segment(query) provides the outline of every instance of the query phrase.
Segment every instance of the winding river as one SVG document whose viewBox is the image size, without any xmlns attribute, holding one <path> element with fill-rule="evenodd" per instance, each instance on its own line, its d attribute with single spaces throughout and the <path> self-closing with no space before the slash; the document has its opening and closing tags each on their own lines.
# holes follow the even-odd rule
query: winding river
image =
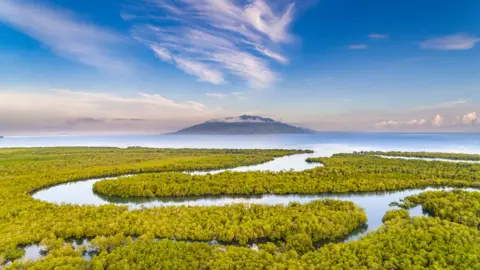
<svg viewBox="0 0 480 270">
<path fill-rule="evenodd" d="M 38 191 L 32 195 L 36 199 L 53 203 L 62 204 L 97 205 L 111 204 L 120 205 L 127 205 L 131 209 L 170 206 L 218 206 L 236 203 L 249 203 L 273 205 L 278 204 L 287 204 L 291 202 L 307 203 L 319 199 L 335 199 L 351 201 L 365 210 L 368 218 L 367 227 L 348 237 L 345 241 L 357 240 L 366 233 L 378 229 L 382 224 L 382 218 L 387 211 L 396 208 L 388 205 L 392 202 L 396 202 L 408 196 L 415 195 L 428 190 L 449 190 L 453 188 L 435 188 L 411 189 L 400 191 L 386 192 L 331 194 L 299 195 L 273 195 L 231 196 L 196 196 L 149 198 L 122 198 L 101 196 L 93 193 L 93 184 L 104 179 L 115 179 L 119 177 L 112 178 L 102 178 L 62 184 Z M 310 157 L 317 157 L 318 153 L 311 154 L 300 154 L 278 158 L 272 161 L 257 165 L 240 167 L 228 170 L 233 171 L 272 171 L 276 172 L 285 170 L 302 171 L 315 168 L 323 165 L 318 163 L 308 163 L 304 160 Z M 38 259 L 41 255 L 41 249 L 37 244 L 25 248 L 26 252 L 25 259 Z M 381 156 L 387 158 L 393 158 L 448 161 L 455 162 L 471 162 L 480 163 L 476 161 L 470 161 L 439 159 L 394 157 Z M 421 206 L 409 210 L 411 216 L 419 216 L 423 215 Z M 188 172 L 195 174 L 219 173 L 227 170 L 218 170 L 214 171 L 207 171 Z M 474 189 L 466 188 L 462 190 L 473 191 Z"/>
</svg>

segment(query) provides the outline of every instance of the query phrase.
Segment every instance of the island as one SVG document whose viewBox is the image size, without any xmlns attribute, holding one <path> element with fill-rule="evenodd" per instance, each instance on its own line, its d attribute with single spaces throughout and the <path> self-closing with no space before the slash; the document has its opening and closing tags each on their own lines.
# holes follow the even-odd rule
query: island
<svg viewBox="0 0 480 270">
<path fill-rule="evenodd" d="M 291 125 L 265 117 L 246 115 L 242 115 L 235 117 L 229 117 L 221 119 L 215 119 L 177 131 L 170 134 L 179 135 L 236 135 L 281 134 L 312 134 L 317 133 L 313 130 Z"/>
</svg>

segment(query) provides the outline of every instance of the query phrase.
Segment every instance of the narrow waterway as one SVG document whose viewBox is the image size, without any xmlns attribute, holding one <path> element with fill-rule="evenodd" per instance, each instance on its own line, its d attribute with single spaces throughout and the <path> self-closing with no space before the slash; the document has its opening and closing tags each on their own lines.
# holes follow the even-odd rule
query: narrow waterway
<svg viewBox="0 0 480 270">
<path fill-rule="evenodd" d="M 237 203 L 248 203 L 272 205 L 281 204 L 285 205 L 293 202 L 308 203 L 314 200 L 329 199 L 348 200 L 363 208 L 368 218 L 367 226 L 351 235 L 345 241 L 357 240 L 366 233 L 378 229 L 382 224 L 382 218 L 387 211 L 396 208 L 389 205 L 393 202 L 397 202 L 406 197 L 418 194 L 431 190 L 452 190 L 452 188 L 435 188 L 411 189 L 399 191 L 387 192 L 331 194 L 295 195 L 283 195 L 219 196 L 194 196 L 151 198 L 122 198 L 97 195 L 93 191 L 93 184 L 104 179 L 115 179 L 119 177 L 102 178 L 62 184 L 39 191 L 32 195 L 36 199 L 58 204 L 101 205 L 107 204 L 126 205 L 131 209 L 158 207 L 193 206 L 218 206 Z M 302 171 L 315 168 L 323 164 L 307 163 L 306 158 L 319 156 L 314 154 L 301 154 L 277 158 L 272 161 L 257 165 L 239 167 L 228 170 L 241 172 L 250 171 L 271 171 L 275 172 L 287 170 Z M 42 248 L 37 245 L 32 245 L 25 248 L 26 252 L 25 259 L 37 259 L 42 256 Z M 386 158 L 414 159 L 432 161 L 465 162 L 480 163 L 477 161 L 471 161 L 440 159 L 420 158 L 394 157 L 380 156 Z M 419 216 L 423 215 L 421 206 L 409 210 L 411 216 Z M 194 174 L 220 173 L 227 170 L 218 170 L 214 171 L 207 171 L 188 172 Z M 474 191 L 474 189 L 465 188 L 461 190 Z"/>
<path fill-rule="evenodd" d="M 405 197 L 418 194 L 425 191 L 442 188 L 426 188 L 387 192 L 330 194 L 323 194 L 303 195 L 299 194 L 291 195 L 255 195 L 211 196 L 193 196 L 150 198 L 125 198 L 104 196 L 93 193 L 93 184 L 104 179 L 117 179 L 113 178 L 102 178 L 62 184 L 39 191 L 32 195 L 35 199 L 60 204 L 97 205 L 113 204 L 127 206 L 131 209 L 176 206 L 218 206 L 239 203 L 248 203 L 272 205 L 279 204 L 288 204 L 292 202 L 306 203 L 320 199 L 335 199 L 352 201 L 365 210 L 368 217 L 368 228 L 365 232 L 373 231 L 382 225 L 382 218 L 386 211 L 393 209 L 389 204 L 395 201 L 399 201 Z M 237 167 L 229 170 L 242 172 L 249 171 L 272 171 L 276 172 L 285 170 L 302 171 L 315 168 L 322 164 L 305 162 L 307 158 L 317 156 L 316 152 L 311 154 L 301 154 L 277 158 L 272 161 L 257 165 Z M 459 160 L 435 159 L 395 157 L 387 157 L 392 158 L 415 159 L 432 161 L 436 160 L 456 162 L 466 162 Z M 188 172 L 194 174 L 219 173 L 227 170 L 217 170 L 215 171 L 207 171 Z M 416 216 L 421 215 L 421 209 L 413 209 L 411 215 Z"/>
</svg>

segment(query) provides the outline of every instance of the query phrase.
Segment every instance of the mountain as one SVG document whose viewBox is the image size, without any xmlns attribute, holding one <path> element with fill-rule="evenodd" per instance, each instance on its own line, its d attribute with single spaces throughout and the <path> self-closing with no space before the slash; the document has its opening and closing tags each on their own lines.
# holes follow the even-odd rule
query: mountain
<svg viewBox="0 0 480 270">
<path fill-rule="evenodd" d="M 201 124 L 195 125 L 178 131 L 172 134 L 177 134 L 181 135 L 185 134 L 192 135 L 237 135 L 260 134 L 312 134 L 316 132 L 309 129 L 297 127 L 268 118 L 257 116 L 244 115 L 236 117 L 226 117 L 228 118 L 210 120 Z"/>
</svg>

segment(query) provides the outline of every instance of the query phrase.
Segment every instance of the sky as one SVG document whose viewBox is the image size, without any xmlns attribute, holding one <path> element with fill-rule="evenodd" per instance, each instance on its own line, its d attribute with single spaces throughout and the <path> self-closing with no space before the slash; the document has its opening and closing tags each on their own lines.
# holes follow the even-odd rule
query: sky
<svg viewBox="0 0 480 270">
<path fill-rule="evenodd" d="M 97 133 L 160 133 L 169 132 L 211 119 L 246 114 L 269 117 L 288 123 L 321 131 L 437 132 L 480 132 L 480 0 L 410 0 L 396 1 L 374 0 L 69 0 L 0 0 L 0 135 L 90 134 Z"/>
</svg>

